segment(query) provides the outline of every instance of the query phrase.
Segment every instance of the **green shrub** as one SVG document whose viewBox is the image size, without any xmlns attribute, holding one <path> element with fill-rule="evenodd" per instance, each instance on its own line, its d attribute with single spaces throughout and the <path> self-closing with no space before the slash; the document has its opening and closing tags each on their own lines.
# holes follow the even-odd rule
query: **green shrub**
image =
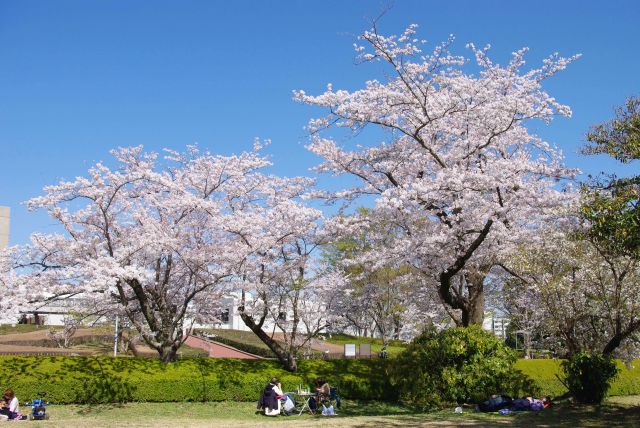
<svg viewBox="0 0 640 428">
<path fill-rule="evenodd" d="M 570 393 L 579 403 L 600 404 L 603 400 L 611 386 L 612 382 L 619 372 L 614 359 L 609 356 L 606 356 L 582 352 L 563 362 L 562 365 L 565 375 L 565 380 Z"/>
<path fill-rule="evenodd" d="M 399 391 L 400 399 L 405 403 L 423 409 L 442 406 L 446 403 L 478 402 L 493 394 L 501 393 L 515 395 L 525 388 L 528 393 L 535 393 L 535 386 L 524 376 L 513 368 L 516 358 L 514 352 L 506 347 L 493 335 L 475 327 L 447 329 L 439 333 L 431 332 L 424 333 L 411 343 L 404 352 L 392 360 L 390 371 L 391 382 Z"/>
<path fill-rule="evenodd" d="M 22 402 L 35 398 L 39 391 L 47 391 L 47 399 L 56 404 L 81 403 L 198 401 L 256 401 L 268 380 L 274 376 L 279 377 L 285 390 L 293 391 L 300 384 L 311 387 L 314 379 L 320 376 L 328 379 L 331 384 L 339 387 L 340 393 L 345 398 L 369 400 L 376 399 L 394 400 L 395 396 L 388 383 L 385 375 L 387 360 L 354 360 L 300 361 L 298 373 L 285 372 L 276 361 L 202 358 L 186 358 L 170 364 L 164 364 L 155 359 L 99 357 L 34 357 L 6 356 L 0 358 L 0 389 L 12 387 Z"/>
</svg>

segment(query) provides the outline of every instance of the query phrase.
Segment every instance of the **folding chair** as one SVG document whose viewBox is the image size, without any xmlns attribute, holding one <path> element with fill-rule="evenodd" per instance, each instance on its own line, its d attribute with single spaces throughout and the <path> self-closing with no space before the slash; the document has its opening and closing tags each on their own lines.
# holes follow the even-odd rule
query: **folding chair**
<svg viewBox="0 0 640 428">
<path fill-rule="evenodd" d="M 328 399 L 331 405 L 335 403 L 335 408 L 340 409 L 341 403 L 341 399 L 338 393 L 338 388 L 334 386 L 330 388 L 330 393 Z"/>
</svg>

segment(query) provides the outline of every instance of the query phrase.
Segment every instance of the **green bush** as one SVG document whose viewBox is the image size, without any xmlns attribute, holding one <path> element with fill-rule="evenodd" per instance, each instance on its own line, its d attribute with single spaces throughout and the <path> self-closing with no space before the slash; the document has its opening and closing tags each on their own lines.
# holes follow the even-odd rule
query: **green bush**
<svg viewBox="0 0 640 428">
<path fill-rule="evenodd" d="M 339 387 L 341 396 L 352 399 L 377 400 L 391 400 L 396 399 L 385 377 L 387 360 L 354 360 L 300 361 L 298 373 L 290 373 L 283 370 L 276 361 L 202 358 L 186 358 L 170 364 L 164 364 L 155 359 L 99 357 L 40 357 L 6 356 L 0 358 L 0 389 L 12 387 L 22 402 L 35 398 L 39 391 L 47 391 L 47 399 L 56 404 L 78 403 L 204 401 L 256 401 L 268 380 L 274 376 L 279 377 L 285 390 L 294 390 L 300 384 L 311 387 L 314 379 L 320 376 L 328 379 L 331 384 Z"/>
<path fill-rule="evenodd" d="M 609 356 L 606 356 L 582 352 L 563 362 L 562 365 L 565 375 L 565 380 L 570 393 L 579 403 L 600 404 L 603 400 L 610 388 L 612 382 L 619 372 L 614 359 Z"/>
<path fill-rule="evenodd" d="M 392 360 L 390 371 L 391 384 L 399 389 L 400 399 L 405 403 L 423 409 L 442 406 L 446 403 L 478 402 L 493 394 L 501 393 L 515 395 L 524 390 L 528 393 L 535 393 L 535 386 L 529 380 L 513 367 L 516 360 L 515 354 L 493 335 L 484 331 L 479 327 L 474 327 L 448 329 L 438 333 L 427 331 L 413 341 L 403 353 Z"/>
</svg>

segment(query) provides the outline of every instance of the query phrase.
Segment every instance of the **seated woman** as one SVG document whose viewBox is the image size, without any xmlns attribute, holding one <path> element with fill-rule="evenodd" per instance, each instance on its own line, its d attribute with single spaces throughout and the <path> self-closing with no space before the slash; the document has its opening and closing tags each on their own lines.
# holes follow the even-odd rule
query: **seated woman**
<svg viewBox="0 0 640 428">
<path fill-rule="evenodd" d="M 4 392 L 2 399 L 3 404 L 0 410 L 0 414 L 6 415 L 10 419 L 20 419 L 22 415 L 19 414 L 19 402 L 14 392 L 11 388 L 7 388 Z"/>
<path fill-rule="evenodd" d="M 280 400 L 284 395 L 282 391 L 281 386 L 276 377 L 273 377 L 265 387 L 258 402 L 257 409 L 260 410 L 264 409 L 266 416 L 275 416 L 280 414 L 281 400 Z"/>
<path fill-rule="evenodd" d="M 328 400 L 330 393 L 330 387 L 326 380 L 322 378 L 317 378 L 315 382 L 316 389 L 316 394 L 318 402 L 322 403 L 324 401 Z"/>
<path fill-rule="evenodd" d="M 329 399 L 330 391 L 330 387 L 328 383 L 325 379 L 321 378 L 317 378 L 314 383 L 315 383 L 315 397 L 309 398 L 309 407 L 312 413 L 315 413 L 319 406 L 321 404 Z"/>
</svg>

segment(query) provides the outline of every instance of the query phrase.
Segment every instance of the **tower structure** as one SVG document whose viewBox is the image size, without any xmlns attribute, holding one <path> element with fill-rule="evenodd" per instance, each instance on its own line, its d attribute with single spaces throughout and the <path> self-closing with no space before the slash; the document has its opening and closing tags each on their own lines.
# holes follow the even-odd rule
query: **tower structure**
<svg viewBox="0 0 640 428">
<path fill-rule="evenodd" d="M 0 206 L 0 249 L 7 247 L 9 244 L 9 237 L 10 215 L 10 208 L 6 207 Z"/>
</svg>

